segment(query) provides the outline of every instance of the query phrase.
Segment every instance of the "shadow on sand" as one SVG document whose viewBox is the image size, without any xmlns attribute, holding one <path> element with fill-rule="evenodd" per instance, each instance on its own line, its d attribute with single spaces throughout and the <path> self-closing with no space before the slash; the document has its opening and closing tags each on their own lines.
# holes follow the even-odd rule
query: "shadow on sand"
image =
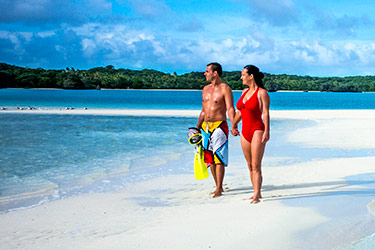
<svg viewBox="0 0 375 250">
<path fill-rule="evenodd" d="M 375 181 L 365 180 L 352 180 L 350 181 L 339 181 L 327 182 L 307 183 L 303 183 L 288 185 L 282 185 L 278 186 L 274 185 L 266 185 L 262 187 L 262 194 L 263 196 L 262 201 L 270 201 L 290 199 L 305 198 L 323 196 L 353 195 L 367 195 L 375 196 L 375 188 L 364 188 L 359 190 L 358 188 L 353 189 L 352 186 L 364 186 L 375 185 Z M 246 187 L 236 188 L 228 188 L 225 193 L 228 195 L 234 195 L 251 194 L 252 190 L 251 185 Z M 276 190 L 291 190 L 286 194 L 276 194 Z M 318 191 L 311 192 L 311 187 Z M 271 191 L 274 194 L 266 194 Z M 304 188 L 309 189 L 304 192 Z"/>
</svg>

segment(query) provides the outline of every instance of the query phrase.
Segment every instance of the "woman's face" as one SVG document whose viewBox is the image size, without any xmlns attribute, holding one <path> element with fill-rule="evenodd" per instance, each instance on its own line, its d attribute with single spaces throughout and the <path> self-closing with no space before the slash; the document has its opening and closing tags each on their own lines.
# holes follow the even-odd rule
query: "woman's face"
<svg viewBox="0 0 375 250">
<path fill-rule="evenodd" d="M 241 73 L 241 80 L 243 81 L 243 85 L 249 85 L 252 78 L 251 75 L 252 77 L 252 73 L 250 76 L 248 73 L 246 68 L 244 68 Z"/>
</svg>

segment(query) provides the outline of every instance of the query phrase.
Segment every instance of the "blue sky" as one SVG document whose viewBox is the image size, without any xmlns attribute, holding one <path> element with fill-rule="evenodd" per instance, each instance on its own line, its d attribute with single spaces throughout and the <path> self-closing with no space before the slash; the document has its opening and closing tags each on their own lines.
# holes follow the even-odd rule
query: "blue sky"
<svg viewBox="0 0 375 250">
<path fill-rule="evenodd" d="M 180 74 L 195 71 L 204 71 L 207 63 L 214 61 L 221 63 L 225 71 L 241 70 L 247 64 L 257 65 L 263 72 L 275 74 L 286 74 L 323 76 L 375 75 L 375 13 L 375 0 L 352 1 L 344 0 L 218 0 L 214 1 L 194 0 L 189 1 L 167 0 L 80 0 L 0 0 L 0 62 L 33 68 L 62 69 L 68 67 L 79 69 L 87 69 L 100 66 L 112 65 L 116 68 L 141 69 L 148 68 L 170 73 L 176 72 Z"/>
</svg>

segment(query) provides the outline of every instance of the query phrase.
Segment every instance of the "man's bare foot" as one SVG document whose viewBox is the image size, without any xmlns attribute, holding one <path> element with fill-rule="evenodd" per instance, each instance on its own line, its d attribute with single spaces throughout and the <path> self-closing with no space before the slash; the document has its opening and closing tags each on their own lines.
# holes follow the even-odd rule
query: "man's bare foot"
<svg viewBox="0 0 375 250">
<path fill-rule="evenodd" d="M 217 192 L 216 188 L 214 191 L 210 192 L 211 195 L 215 194 Z M 222 192 L 220 193 L 224 192 L 223 188 L 221 188 L 220 192 Z"/>
<path fill-rule="evenodd" d="M 220 190 L 216 192 L 215 192 L 212 198 L 216 198 L 222 196 L 222 191 Z"/>
</svg>

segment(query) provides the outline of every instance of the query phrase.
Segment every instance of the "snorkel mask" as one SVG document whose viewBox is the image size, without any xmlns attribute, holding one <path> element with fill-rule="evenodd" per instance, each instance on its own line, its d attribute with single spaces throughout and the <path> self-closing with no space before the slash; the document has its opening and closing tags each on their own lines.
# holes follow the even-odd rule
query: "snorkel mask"
<svg viewBox="0 0 375 250">
<path fill-rule="evenodd" d="M 193 127 L 189 128 L 189 130 L 187 134 L 189 143 L 192 145 L 196 145 L 200 144 L 202 140 L 202 136 L 199 130 L 200 129 L 194 128 L 196 127 Z"/>
</svg>

